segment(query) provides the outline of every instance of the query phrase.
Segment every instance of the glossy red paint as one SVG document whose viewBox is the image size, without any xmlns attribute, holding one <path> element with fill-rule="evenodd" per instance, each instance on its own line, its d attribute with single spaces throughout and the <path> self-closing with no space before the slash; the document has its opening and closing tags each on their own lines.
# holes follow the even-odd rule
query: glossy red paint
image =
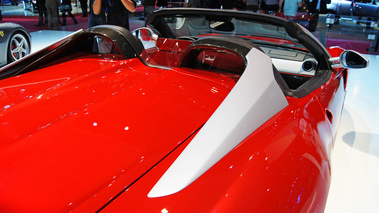
<svg viewBox="0 0 379 213">
<path fill-rule="evenodd" d="M 346 50 L 342 48 L 337 46 L 331 46 L 333 47 L 328 47 L 327 49 L 331 56 L 334 57 L 339 57 L 343 51 L 344 51 Z"/>
<path fill-rule="evenodd" d="M 323 212 L 328 194 L 330 182 L 330 155 L 336 128 L 338 124 L 346 92 L 343 84 L 345 75 L 333 73 L 327 83 L 309 95 L 301 99 L 286 97 L 290 105 L 272 118 L 239 145 L 191 185 L 176 194 L 158 198 L 148 198 L 147 194 L 184 148 L 191 140 L 187 141 L 137 182 L 128 188 L 102 211 L 107 212 L 127 211 L 148 212 L 243 212 L 250 209 L 262 212 Z M 327 111 L 333 114 L 332 120 Z"/>
<path fill-rule="evenodd" d="M 0 207 L 0 212 L 59 212 L 72 210 L 90 198 L 103 197 L 102 202 L 93 205 L 90 211 L 96 211 L 125 187 L 130 185 L 174 149 L 202 125 L 230 91 L 236 82 L 227 77 L 209 72 L 203 75 L 176 69 L 166 70 L 146 67 L 139 59 L 123 60 L 112 60 L 87 57 L 67 58 L 64 62 L 32 72 L 0 81 L 2 111 L 0 115 L 1 130 L 0 168 L 1 172 Z"/>
<path fill-rule="evenodd" d="M 328 194 L 330 182 L 330 154 L 333 143 L 334 127 L 338 122 L 342 107 L 341 102 L 345 96 L 345 90 L 342 83 L 344 76 L 333 74 L 328 82 L 319 89 L 302 99 L 287 97 L 290 105 L 268 121 L 221 160 L 201 177 L 189 186 L 176 194 L 158 198 L 148 198 L 147 194 L 192 138 L 186 141 L 158 165 L 122 193 L 116 199 L 103 209 L 103 212 L 132 211 L 143 212 L 235 212 L 244 212 L 247 208 L 263 212 L 323 212 Z M 332 111 L 335 119 L 331 120 L 328 116 L 327 110 Z"/>
<path fill-rule="evenodd" d="M 271 119 L 245 140 L 196 181 L 186 188 L 175 194 L 158 198 L 148 198 L 147 194 L 165 171 L 180 153 L 182 146 L 128 189 L 103 210 L 106 212 L 127 211 L 152 212 L 158 212 L 166 210 L 170 212 L 243 212 L 249 209 L 264 212 L 279 212 L 284 210 L 291 212 L 322 212 L 326 201 L 330 180 L 330 168 L 328 154 L 323 145 L 324 139 L 331 140 L 331 135 L 326 118 L 323 114 L 323 110 L 317 97 L 312 94 L 304 100 L 289 98 L 290 105 Z M 326 138 L 320 138 L 318 134 L 325 134 Z"/>
<path fill-rule="evenodd" d="M 329 156 L 345 93 L 343 72 L 335 72 L 323 86 L 303 98 L 287 97 L 289 105 L 259 128 L 192 184 L 176 194 L 157 198 L 147 198 L 148 193 L 226 96 L 235 84 L 235 77 L 214 72 L 184 68 L 176 68 L 169 70 L 148 67 L 138 59 L 122 60 L 115 58 L 92 56 L 71 56 L 53 64 L 47 65 L 42 69 L 0 81 L 0 134 L 2 139 L 0 149 L 0 212 L 94 212 L 100 210 L 104 212 L 244 212 L 247 208 L 262 212 L 323 212 L 330 183 L 330 161 Z M 158 42 L 159 50 L 173 50 L 174 59 L 163 60 L 163 54 L 150 54 L 151 61 L 163 61 L 164 65 L 174 66 L 181 53 L 191 42 L 166 39 Z"/>
</svg>

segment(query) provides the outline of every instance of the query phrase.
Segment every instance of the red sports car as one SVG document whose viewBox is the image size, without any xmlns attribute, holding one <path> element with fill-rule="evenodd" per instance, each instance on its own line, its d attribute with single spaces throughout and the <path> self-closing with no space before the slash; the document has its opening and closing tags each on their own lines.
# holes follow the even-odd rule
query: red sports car
<svg viewBox="0 0 379 213">
<path fill-rule="evenodd" d="M 330 154 L 344 101 L 348 67 L 358 68 L 367 66 L 368 61 L 357 53 L 336 48 L 327 50 L 307 31 L 296 23 L 269 15 L 220 10 L 176 8 L 156 11 L 147 18 L 147 26 L 132 33 L 117 26 L 99 26 L 81 31 L 0 70 L 0 131 L 1 137 L 0 160 L 0 212 L 239 212 L 323 212 L 330 184 Z"/>
</svg>

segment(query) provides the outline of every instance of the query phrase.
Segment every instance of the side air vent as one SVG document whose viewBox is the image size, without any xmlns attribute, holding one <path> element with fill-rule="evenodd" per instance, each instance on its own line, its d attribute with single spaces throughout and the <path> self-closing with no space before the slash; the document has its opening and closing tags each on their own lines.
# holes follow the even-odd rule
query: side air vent
<svg viewBox="0 0 379 213">
<path fill-rule="evenodd" d="M 302 65 L 302 69 L 307 72 L 311 72 L 316 70 L 317 66 L 317 61 L 314 59 L 308 59 L 304 61 Z"/>
</svg>

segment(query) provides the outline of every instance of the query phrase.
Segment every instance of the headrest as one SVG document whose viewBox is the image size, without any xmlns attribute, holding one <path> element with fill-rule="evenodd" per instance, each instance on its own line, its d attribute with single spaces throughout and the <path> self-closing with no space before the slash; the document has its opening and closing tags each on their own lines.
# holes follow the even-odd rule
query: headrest
<svg viewBox="0 0 379 213">
<path fill-rule="evenodd" d="M 223 71 L 235 73 L 242 74 L 245 69 L 247 63 L 246 56 L 249 51 L 256 46 L 251 42 L 240 38 L 225 36 L 208 36 L 199 39 L 196 41 L 185 50 L 178 65 L 180 67 L 186 67 L 198 69 L 205 69 Z"/>
</svg>

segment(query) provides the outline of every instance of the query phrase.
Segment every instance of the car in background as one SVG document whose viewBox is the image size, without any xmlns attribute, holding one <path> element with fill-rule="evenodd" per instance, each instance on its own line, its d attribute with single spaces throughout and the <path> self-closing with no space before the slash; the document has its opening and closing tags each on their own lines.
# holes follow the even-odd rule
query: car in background
<svg viewBox="0 0 379 213">
<path fill-rule="evenodd" d="M 147 7 L 144 5 L 143 0 L 135 0 L 134 3 L 136 9 L 134 13 L 133 13 L 135 17 L 137 17 L 142 20 L 145 19 L 145 18 L 149 12 L 152 12 L 161 8 L 177 8 L 186 7 L 188 1 L 184 0 L 168 0 L 167 2 L 167 6 L 163 7 L 161 7 L 157 5 L 157 1 L 155 1 L 155 5 L 148 9 L 152 11 L 147 11 Z"/>
<path fill-rule="evenodd" d="M 295 16 L 290 16 L 286 17 L 283 12 L 284 11 L 269 11 L 271 10 L 266 11 L 261 8 L 260 8 L 256 11 L 255 12 L 263 13 L 273 15 L 290 20 L 299 24 L 307 29 L 311 32 L 315 31 L 317 27 L 319 18 L 319 14 L 314 12 L 311 12 L 309 2 L 308 0 L 303 0 L 303 3 L 301 7 L 299 7 L 297 12 Z M 237 0 L 233 1 L 234 5 L 234 9 L 241 10 L 246 10 L 246 2 L 241 0 Z"/>
<path fill-rule="evenodd" d="M 14 23 L 0 23 L 0 67 L 12 62 L 19 60 L 24 57 L 30 54 L 31 48 L 31 36 L 29 32 L 22 26 L 18 24 Z"/>
<path fill-rule="evenodd" d="M 17 6 L 19 2 L 16 0 L 1 0 L 1 6 L 9 6 L 7 5 Z"/>
<path fill-rule="evenodd" d="M 24 0 L 23 2 L 23 6 L 24 10 L 29 10 L 33 13 L 37 13 L 38 12 L 38 8 L 36 2 L 36 0 Z"/>
<path fill-rule="evenodd" d="M 327 4 L 327 9 L 328 13 L 333 15 L 332 19 L 334 19 L 333 23 L 338 24 L 340 19 L 342 17 L 348 18 L 354 21 L 365 22 L 376 22 L 379 17 L 379 7 L 378 3 L 374 0 L 373 1 L 369 0 L 331 0 L 331 3 Z"/>
<path fill-rule="evenodd" d="M 34 13 L 38 12 L 36 2 L 36 0 L 19 0 L 21 1 L 15 0 L 1 0 L 1 5 L 8 6 L 18 6 L 18 4 L 22 3 L 24 11 L 25 10 L 29 10 Z"/>
<path fill-rule="evenodd" d="M 185 8 L 166 8 L 151 13 L 146 20 L 146 26 L 131 32 L 119 26 L 102 25 L 76 32 L 67 37 L 0 70 L 0 186 L 0 212 L 37 212 L 41 213 L 68 212 L 74 213 L 91 212 L 224 212 L 324 212 L 331 180 L 331 154 L 343 108 L 350 68 L 362 68 L 368 66 L 368 60 L 358 53 L 335 47 L 326 49 L 310 32 L 297 23 L 271 15 L 238 11 Z"/>
</svg>

